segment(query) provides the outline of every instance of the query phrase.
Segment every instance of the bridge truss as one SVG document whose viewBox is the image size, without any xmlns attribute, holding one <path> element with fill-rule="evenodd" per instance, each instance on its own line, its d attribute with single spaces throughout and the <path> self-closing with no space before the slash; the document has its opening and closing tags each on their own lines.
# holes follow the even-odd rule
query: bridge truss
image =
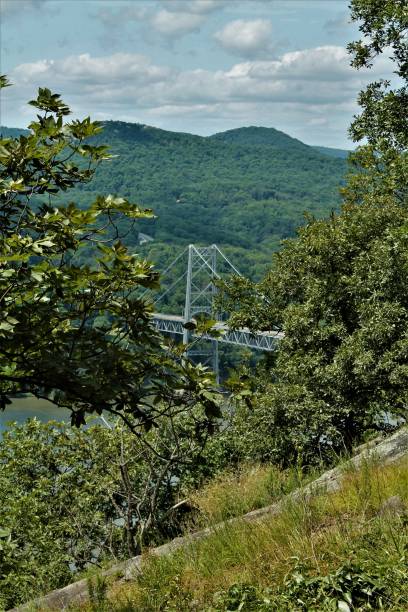
<svg viewBox="0 0 408 612">
<path fill-rule="evenodd" d="M 216 341 L 223 343 L 245 346 L 252 349 L 268 351 L 274 351 L 276 348 L 276 342 L 282 338 L 282 333 L 278 332 L 263 332 L 253 333 L 247 328 L 235 329 L 229 329 L 227 325 L 219 321 L 214 327 L 215 330 L 221 330 L 222 334 Z M 153 313 L 153 319 L 157 328 L 160 332 L 168 334 L 185 335 L 185 321 L 183 317 L 174 315 L 168 315 L 160 313 Z M 193 331 L 189 331 L 189 335 L 207 340 L 213 340 L 212 336 L 208 334 L 197 334 Z"/>
</svg>

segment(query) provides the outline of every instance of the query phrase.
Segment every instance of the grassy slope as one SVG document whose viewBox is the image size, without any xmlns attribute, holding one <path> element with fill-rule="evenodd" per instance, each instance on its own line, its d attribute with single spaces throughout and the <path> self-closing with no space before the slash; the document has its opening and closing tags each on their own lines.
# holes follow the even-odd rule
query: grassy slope
<svg viewBox="0 0 408 612">
<path fill-rule="evenodd" d="M 341 490 L 335 494 L 317 496 L 310 502 L 299 502 L 288 504 L 281 516 L 250 524 L 240 522 L 224 526 L 206 540 L 194 544 L 187 550 L 181 550 L 166 558 L 146 558 L 142 577 L 136 583 L 112 585 L 109 594 L 110 603 L 103 602 L 92 609 L 122 611 L 180 611 L 274 610 L 278 611 L 315 610 L 365 610 L 380 609 L 402 611 L 408 609 L 408 534 L 406 517 L 379 513 L 382 503 L 395 494 L 408 504 L 408 458 L 398 464 L 383 468 L 371 461 L 359 471 L 349 471 Z M 218 521 L 223 511 L 228 511 L 228 500 L 240 498 L 250 508 L 257 497 L 271 477 L 267 467 L 234 478 L 230 475 L 210 485 L 195 498 L 209 524 Z M 280 479 L 275 471 L 274 479 Z"/>
</svg>

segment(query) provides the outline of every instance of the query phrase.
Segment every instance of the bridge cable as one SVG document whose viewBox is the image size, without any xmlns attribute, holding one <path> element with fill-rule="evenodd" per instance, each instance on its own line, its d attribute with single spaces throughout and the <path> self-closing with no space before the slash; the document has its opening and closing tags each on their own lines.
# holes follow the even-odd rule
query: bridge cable
<svg viewBox="0 0 408 612">
<path fill-rule="evenodd" d="M 172 262 L 163 272 L 159 272 L 160 276 L 163 277 L 173 266 L 186 252 L 188 248 L 189 247 L 185 247 L 185 248 Z M 150 291 L 152 291 L 152 289 L 148 288 L 142 293 L 141 298 L 142 298 Z M 160 297 L 153 301 L 155 302 L 159 300 L 157 299 L 161 299 Z"/>
<path fill-rule="evenodd" d="M 218 247 L 217 245 L 213 245 L 218 253 L 220 254 L 227 263 L 234 271 L 238 276 L 242 276 L 242 275 L 239 271 L 231 262 L 223 253 Z"/>
<path fill-rule="evenodd" d="M 187 273 L 187 271 L 185 271 L 182 275 L 167 288 L 165 292 L 159 295 L 153 302 L 155 304 L 159 301 L 177 285 L 179 281 L 183 280 Z"/>
<path fill-rule="evenodd" d="M 186 252 L 188 249 L 188 245 L 173 261 L 164 271 L 159 274 L 162 276 L 164 276 Z"/>
</svg>

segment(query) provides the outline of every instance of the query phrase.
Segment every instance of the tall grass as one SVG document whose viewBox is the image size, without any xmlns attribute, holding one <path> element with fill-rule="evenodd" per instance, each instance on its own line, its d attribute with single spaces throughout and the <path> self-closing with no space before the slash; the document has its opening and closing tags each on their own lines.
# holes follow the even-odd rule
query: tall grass
<svg viewBox="0 0 408 612">
<path fill-rule="evenodd" d="M 198 517 L 196 521 L 196 526 L 205 526 L 217 524 L 234 517 L 238 517 L 252 510 L 266 506 L 278 500 L 285 495 L 312 480 L 316 477 L 317 471 L 303 473 L 301 468 L 295 467 L 284 471 L 273 465 L 245 464 L 233 470 L 226 470 L 209 482 L 199 490 L 190 495 L 191 502 L 198 510 Z"/>
<path fill-rule="evenodd" d="M 113 585 L 109 594 L 111 610 L 163 611 L 220 610 L 236 609 L 247 610 L 335 610 L 339 600 L 328 601 L 316 607 L 302 607 L 297 593 L 302 583 L 308 594 L 311 588 L 324 594 L 331 584 L 334 593 L 349 581 L 358 583 L 363 596 L 371 582 L 378 583 L 377 607 L 352 607 L 348 609 L 384 609 L 398 611 L 408 610 L 408 548 L 407 517 L 379 511 L 386 500 L 397 494 L 408 507 L 408 458 L 397 465 L 382 467 L 373 461 L 367 462 L 357 471 L 348 470 L 341 490 L 332 494 L 318 493 L 313 499 L 288 502 L 280 515 L 250 524 L 240 521 L 221 525 L 211 536 L 165 558 L 146 555 L 142 576 L 135 582 L 124 585 Z M 266 489 L 259 483 L 268 483 L 268 472 L 259 468 L 255 480 L 231 475 L 224 482 L 220 479 L 195 496 L 198 504 L 213 522 L 229 516 L 229 505 L 233 502 L 234 512 L 262 498 Z M 231 607 L 231 587 L 238 585 L 253 585 L 243 590 L 242 608 Z M 235 486 L 235 497 L 246 498 L 242 507 L 230 497 Z M 259 601 L 255 598 L 254 591 L 261 593 Z M 253 593 L 245 604 L 248 593 Z"/>
</svg>

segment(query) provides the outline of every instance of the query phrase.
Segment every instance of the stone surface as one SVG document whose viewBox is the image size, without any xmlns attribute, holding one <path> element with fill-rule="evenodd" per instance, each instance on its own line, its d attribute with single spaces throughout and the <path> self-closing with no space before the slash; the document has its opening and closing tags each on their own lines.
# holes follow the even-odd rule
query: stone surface
<svg viewBox="0 0 408 612">
<path fill-rule="evenodd" d="M 362 447 L 359 453 L 343 464 L 326 472 L 310 484 L 286 496 L 280 501 L 271 505 L 248 513 L 241 517 L 231 519 L 226 523 L 234 523 L 242 520 L 250 522 L 279 514 L 288 501 L 305 500 L 320 492 L 332 492 L 340 489 L 342 480 L 348 469 L 357 468 L 369 458 L 375 458 L 383 465 L 393 463 L 401 459 L 408 454 L 408 428 L 404 427 L 388 438 L 384 439 L 378 438 Z M 71 584 L 61 589 L 54 590 L 45 596 L 14 609 L 8 612 L 42 610 L 62 610 L 68 607 L 70 603 L 88 600 L 87 580 L 82 580 Z M 186 547 L 193 542 L 207 537 L 225 524 L 224 523 L 173 540 L 161 546 L 151 549 L 148 553 L 160 556 L 168 555 L 180 547 Z M 117 575 L 126 580 L 133 579 L 142 571 L 142 556 L 137 556 L 114 566 L 100 574 L 106 577 Z M 392 512 L 391 507 L 397 508 L 397 498 L 402 502 L 397 495 L 386 501 L 384 505 L 388 503 L 388 511 L 384 507 L 384 512 Z"/>
<path fill-rule="evenodd" d="M 391 518 L 405 515 L 408 511 L 407 507 L 403 500 L 397 495 L 392 496 L 383 502 L 378 512 L 378 516 L 385 518 Z"/>
</svg>

